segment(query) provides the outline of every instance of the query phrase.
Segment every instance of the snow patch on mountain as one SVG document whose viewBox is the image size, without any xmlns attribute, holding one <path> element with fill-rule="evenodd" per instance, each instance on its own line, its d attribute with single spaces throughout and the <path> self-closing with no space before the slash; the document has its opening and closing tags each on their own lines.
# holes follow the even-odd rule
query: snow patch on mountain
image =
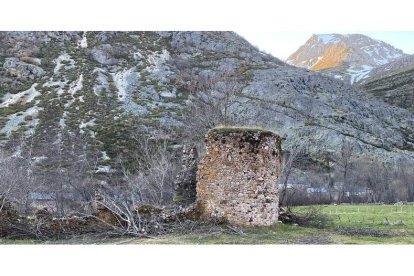
<svg viewBox="0 0 414 276">
<path fill-rule="evenodd" d="M 106 165 L 108 166 L 98 166 L 96 170 L 95 169 L 95 173 L 110 173 L 114 171 L 110 165 Z"/>
<path fill-rule="evenodd" d="M 361 47 L 361 50 L 370 57 L 375 65 L 383 65 L 399 58 L 403 56 L 403 54 L 398 52 L 391 52 L 390 48 L 382 47 L 381 42 L 378 42 L 377 44 Z"/>
<path fill-rule="evenodd" d="M 314 60 L 314 59 L 310 62 L 314 65 L 311 66 L 316 66 L 323 58 L 324 57 L 321 56 L 317 57 L 316 63 Z"/>
<path fill-rule="evenodd" d="M 86 122 L 82 122 L 79 127 L 80 129 L 88 127 L 92 127 L 96 125 L 95 121 L 96 121 L 95 117 L 94 119 L 92 119 Z"/>
<path fill-rule="evenodd" d="M 345 70 L 349 73 L 351 79 L 350 80 L 351 84 L 361 81 L 363 79 L 367 78 L 374 67 L 367 65 L 363 65 L 360 67 L 351 66 L 349 69 Z"/>
<path fill-rule="evenodd" d="M 377 67 L 372 70 L 370 74 L 370 78 L 376 78 L 383 77 L 393 72 L 401 70 L 405 70 L 409 69 L 414 68 L 414 55 L 408 55 L 400 57 L 396 60 Z"/>
<path fill-rule="evenodd" d="M 74 103 L 75 99 L 72 99 L 70 100 L 66 103 L 64 105 L 65 108 L 68 108 Z"/>
<path fill-rule="evenodd" d="M 175 98 L 176 96 L 176 94 L 172 91 L 162 91 L 160 94 L 161 97 L 168 98 Z"/>
<path fill-rule="evenodd" d="M 88 46 L 86 34 L 86 32 L 83 32 L 83 34 L 82 39 L 78 41 L 78 47 L 83 48 L 87 48 Z"/>
<path fill-rule="evenodd" d="M 130 79 L 132 75 L 136 75 L 136 72 L 134 72 L 135 67 L 118 72 L 114 73 L 111 74 L 113 78 L 116 88 L 117 88 L 118 98 L 121 101 L 125 101 L 128 91 L 130 84 L 129 79 Z"/>
<path fill-rule="evenodd" d="M 92 119 L 86 122 L 82 121 L 80 125 L 79 126 L 81 135 L 83 132 L 84 134 L 84 129 L 88 127 L 92 127 L 96 125 L 95 121 L 96 121 L 95 117 L 94 119 Z M 90 134 L 92 138 L 95 138 L 95 132 L 91 130 L 89 130 Z"/>
<path fill-rule="evenodd" d="M 77 80 L 71 83 L 69 88 L 68 93 L 72 95 L 72 96 L 83 88 L 83 74 L 80 74 L 80 75 Z"/>
<path fill-rule="evenodd" d="M 57 81 L 53 81 L 53 77 L 51 77 L 47 82 L 43 84 L 43 87 L 55 88 L 57 89 L 56 92 L 59 98 L 63 93 L 64 95 L 64 89 L 63 89 L 67 83 L 67 81 L 66 79 L 62 81 L 62 80 Z"/>
<path fill-rule="evenodd" d="M 37 125 L 38 121 L 39 120 L 34 117 L 37 117 L 40 108 L 36 106 L 34 106 L 29 108 L 25 111 L 21 113 L 17 113 L 9 115 L 7 118 L 8 120 L 6 124 L 0 131 L 0 133 L 4 133 L 9 137 L 12 132 L 18 129 L 19 125 L 24 122 L 26 117 L 30 116 L 33 118 L 27 122 L 27 126 L 31 126 L 33 127 Z"/>
<path fill-rule="evenodd" d="M 39 84 L 35 83 L 28 90 L 20 92 L 16 94 L 7 93 L 4 95 L 2 103 L 0 104 L 0 108 L 7 107 L 12 104 L 22 103 L 23 104 L 31 102 L 34 98 L 41 95 L 41 93 L 34 88 Z"/>
<path fill-rule="evenodd" d="M 59 127 L 63 129 L 64 128 L 67 126 L 66 123 L 66 119 L 69 114 L 69 112 L 68 111 L 64 111 L 62 117 L 60 119 L 58 125 L 59 123 Z"/>
<path fill-rule="evenodd" d="M 111 159 L 108 155 L 106 151 L 103 151 L 101 152 L 102 156 L 102 160 L 107 161 L 105 160 L 110 160 Z"/>
<path fill-rule="evenodd" d="M 339 42 L 340 40 L 336 35 L 332 34 L 319 34 L 317 36 L 319 40 L 326 44 L 333 44 Z"/>
<path fill-rule="evenodd" d="M 54 74 L 57 75 L 62 67 L 66 67 L 68 69 L 74 68 L 75 66 L 75 61 L 71 58 L 69 54 L 65 53 L 64 53 L 54 60 L 54 63 L 56 63 L 54 70 Z"/>
<path fill-rule="evenodd" d="M 171 77 L 174 73 L 171 69 L 169 63 L 168 65 L 168 61 L 171 59 L 170 54 L 167 50 L 163 50 L 160 52 L 156 52 L 151 54 L 147 56 L 147 61 L 149 65 L 146 69 L 146 70 L 150 75 L 151 79 L 156 80 L 158 83 L 163 84 L 168 84 L 170 81 Z"/>
<path fill-rule="evenodd" d="M 140 74 L 136 71 L 136 67 L 131 67 L 133 68 L 123 70 L 115 73 L 110 73 L 113 79 L 116 89 L 117 87 L 118 99 L 119 101 L 123 102 L 125 110 L 131 112 L 136 115 L 140 114 L 146 111 L 145 107 L 139 105 L 133 101 L 133 96 L 135 90 L 136 92 L 139 82 Z"/>
<path fill-rule="evenodd" d="M 143 57 L 143 55 L 138 51 L 134 53 L 133 52 L 133 56 L 136 61 L 138 61 L 142 59 Z"/>
<path fill-rule="evenodd" d="M 147 70 L 152 73 L 156 73 L 162 71 L 163 71 L 164 67 L 166 63 L 170 58 L 170 55 L 168 51 L 163 49 L 161 53 L 158 53 L 158 52 L 148 55 L 147 60 L 150 65 L 151 66 L 147 67 Z"/>
</svg>

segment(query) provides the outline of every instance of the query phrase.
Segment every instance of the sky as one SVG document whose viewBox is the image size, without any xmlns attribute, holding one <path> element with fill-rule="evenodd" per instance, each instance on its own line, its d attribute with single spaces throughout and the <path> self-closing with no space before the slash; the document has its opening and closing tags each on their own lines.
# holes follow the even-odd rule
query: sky
<svg viewBox="0 0 414 276">
<path fill-rule="evenodd" d="M 274 31 L 276 32 L 268 31 L 236 31 L 251 43 L 259 48 L 259 49 L 271 54 L 276 57 L 282 60 L 286 60 L 288 56 L 294 52 L 310 38 L 312 34 L 330 33 L 351 34 L 355 33 L 367 35 L 374 39 L 378 39 L 390 44 L 395 47 L 402 50 L 408 54 L 414 54 L 414 32 L 363 32 L 359 31 L 341 32 L 288 32 Z"/>
</svg>

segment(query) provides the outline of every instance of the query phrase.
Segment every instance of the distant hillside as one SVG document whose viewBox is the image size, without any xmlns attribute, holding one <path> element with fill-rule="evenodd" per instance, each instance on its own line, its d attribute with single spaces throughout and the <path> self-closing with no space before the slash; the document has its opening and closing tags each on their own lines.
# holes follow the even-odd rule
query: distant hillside
<svg viewBox="0 0 414 276">
<path fill-rule="evenodd" d="M 358 34 L 351 34 L 347 35 L 337 34 L 321 34 L 317 35 L 312 35 L 309 40 L 287 59 L 287 63 L 300 67 L 306 68 L 316 71 L 320 71 L 335 78 L 355 83 L 367 78 L 371 75 L 371 71 L 375 68 L 406 56 L 402 51 L 382 41 L 376 40 L 364 35 Z"/>
<path fill-rule="evenodd" d="M 399 71 L 404 71 L 413 67 L 414 67 L 414 55 L 405 55 L 393 61 L 380 66 L 374 68 L 371 72 L 369 78 L 364 79 L 358 84 L 362 84 L 391 74 L 394 74 Z"/>
<path fill-rule="evenodd" d="M 402 59 L 378 68 L 375 72 L 374 76 L 365 80 L 361 87 L 366 91 L 390 104 L 407 109 L 414 114 L 414 56 L 409 56 Z"/>
<path fill-rule="evenodd" d="M 393 107 L 343 82 L 306 69 L 291 66 L 258 50 L 237 34 L 230 32 L 4 32 L 0 34 L 0 137 L 4 146 L 22 136 L 34 138 L 30 141 L 40 149 L 32 154 L 42 160 L 48 157 L 41 149 L 65 144 L 65 135 L 80 135 L 87 141 L 98 157 L 97 171 L 110 172 L 115 160 L 127 160 L 131 151 L 136 145 L 133 135 L 136 128 L 158 135 L 161 128 L 179 143 L 184 143 L 179 136 L 186 127 L 191 124 L 191 118 L 183 116 L 194 99 L 191 91 L 182 85 L 183 76 L 194 76 L 209 80 L 230 72 L 239 74 L 241 92 L 232 97 L 233 103 L 225 110 L 235 121 L 245 125 L 258 126 L 277 131 L 285 140 L 283 145 L 286 149 L 299 142 L 306 142 L 306 151 L 315 158 L 323 152 L 337 152 L 346 138 L 357 144 L 358 153 L 385 161 L 414 160 L 414 116 L 406 110 Z M 344 45 L 344 60 L 351 61 L 356 51 L 347 44 L 337 44 L 337 41 L 369 42 L 384 46 L 377 54 L 374 48 L 372 52 L 379 64 L 403 54 L 402 52 L 360 35 L 336 36 L 313 36 L 311 40 L 319 42 L 327 47 L 306 56 L 298 54 L 297 62 L 305 67 L 320 66 L 310 56 L 321 56 L 321 67 L 328 65 L 321 54 L 329 52 L 328 47 Z M 216 97 L 219 91 L 213 89 L 205 91 L 204 97 Z M 190 78 L 185 83 L 189 85 L 195 80 Z M 198 114 L 203 120 L 209 114 Z M 332 64 L 340 63 L 339 59 Z"/>
</svg>

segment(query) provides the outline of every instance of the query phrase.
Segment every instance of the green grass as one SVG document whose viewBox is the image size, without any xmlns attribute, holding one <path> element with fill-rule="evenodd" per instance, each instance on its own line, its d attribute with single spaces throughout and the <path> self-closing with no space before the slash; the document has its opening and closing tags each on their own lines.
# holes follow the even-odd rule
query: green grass
<svg viewBox="0 0 414 276">
<path fill-rule="evenodd" d="M 414 205 L 327 205 L 325 206 L 317 206 L 322 214 L 326 215 L 329 219 L 328 225 L 323 228 L 304 227 L 280 223 L 269 227 L 255 227 L 244 229 L 238 234 L 230 234 L 228 229 L 223 226 L 224 232 L 217 227 L 208 231 L 204 230 L 182 231 L 152 238 L 113 238 L 103 240 L 89 236 L 82 236 L 68 240 L 43 242 L 27 240 L 21 241 L 0 240 L 0 244 L 92 244 L 210 244 L 335 244 L 414 244 Z M 310 207 L 296 207 L 292 209 L 299 213 L 304 212 Z M 383 223 L 387 217 L 389 223 Z"/>
<path fill-rule="evenodd" d="M 270 227 L 257 227 L 244 230 L 242 235 L 237 234 L 224 234 L 204 233 L 200 234 L 192 233 L 180 233 L 172 234 L 151 239 L 140 239 L 124 240 L 129 243 L 148 244 L 304 244 L 302 243 L 321 244 L 329 243 L 338 244 L 414 244 L 414 205 L 327 205 L 323 206 L 318 206 L 320 212 L 328 217 L 329 221 L 328 225 L 323 229 L 282 224 L 278 224 Z M 292 209 L 299 213 L 304 212 L 310 207 L 297 207 Z M 384 223 L 387 219 L 389 223 Z"/>
<path fill-rule="evenodd" d="M 384 230 L 410 230 L 414 231 L 414 205 L 329 205 L 320 207 L 321 212 L 329 217 L 334 227 L 355 227 L 359 228 L 364 227 L 374 228 Z M 295 209 L 299 212 L 305 209 L 304 207 L 298 207 Z M 384 223 L 388 220 L 391 224 Z"/>
</svg>

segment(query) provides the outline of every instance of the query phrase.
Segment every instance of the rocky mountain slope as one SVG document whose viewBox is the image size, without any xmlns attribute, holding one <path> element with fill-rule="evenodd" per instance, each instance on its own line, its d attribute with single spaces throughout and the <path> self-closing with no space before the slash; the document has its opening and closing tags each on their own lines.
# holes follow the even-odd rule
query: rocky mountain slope
<svg viewBox="0 0 414 276">
<path fill-rule="evenodd" d="M 376 40 L 364 35 L 358 34 L 351 34 L 347 35 L 337 34 L 321 34 L 317 35 L 313 35 L 309 40 L 287 59 L 287 63 L 300 67 L 307 68 L 316 71 L 320 71 L 335 78 L 348 81 L 352 84 L 363 80 L 371 75 L 371 71 L 375 68 L 400 58 L 406 56 L 402 51 L 382 41 Z"/>
<path fill-rule="evenodd" d="M 414 56 L 411 55 L 400 59 L 396 61 L 377 68 L 372 72 L 373 76 L 365 80 L 361 84 L 362 89 L 375 96 L 382 99 L 386 102 L 393 105 L 404 108 L 414 113 Z"/>
<path fill-rule="evenodd" d="M 82 135 L 99 155 L 97 171 L 108 172 L 115 158 L 127 156 L 130 148 L 135 146 L 131 133 L 137 125 L 155 132 L 160 129 L 179 130 L 188 124 L 181 116 L 192 100 L 191 93 L 176 83 L 185 67 L 194 74 L 208 78 L 229 70 L 235 70 L 242 67 L 246 84 L 229 111 L 233 115 L 248 125 L 265 127 L 280 133 L 285 139 L 283 147 L 287 149 L 296 143 L 303 141 L 309 154 L 316 158 L 323 152 L 338 152 L 345 137 L 356 143 L 358 153 L 389 162 L 414 159 L 414 117 L 410 112 L 389 105 L 341 81 L 304 69 L 288 65 L 269 55 L 262 53 L 237 34 L 229 32 L 12 32 L 2 32 L 0 36 L 0 61 L 2 65 L 0 72 L 0 131 L 4 146 L 22 135 L 33 138 L 32 143 L 48 147 L 65 143 L 66 133 Z M 389 50 L 386 55 L 392 59 L 402 52 Z M 305 67 L 315 66 L 316 62 L 309 61 Z M 43 153 L 36 153 L 38 159 L 45 158 Z"/>
<path fill-rule="evenodd" d="M 414 55 L 405 55 L 393 61 L 380 66 L 374 68 L 371 72 L 369 78 L 366 78 L 359 83 L 360 84 L 370 81 L 374 79 L 383 77 L 387 75 L 392 74 L 398 71 L 403 71 L 409 69 L 414 66 Z"/>
</svg>

